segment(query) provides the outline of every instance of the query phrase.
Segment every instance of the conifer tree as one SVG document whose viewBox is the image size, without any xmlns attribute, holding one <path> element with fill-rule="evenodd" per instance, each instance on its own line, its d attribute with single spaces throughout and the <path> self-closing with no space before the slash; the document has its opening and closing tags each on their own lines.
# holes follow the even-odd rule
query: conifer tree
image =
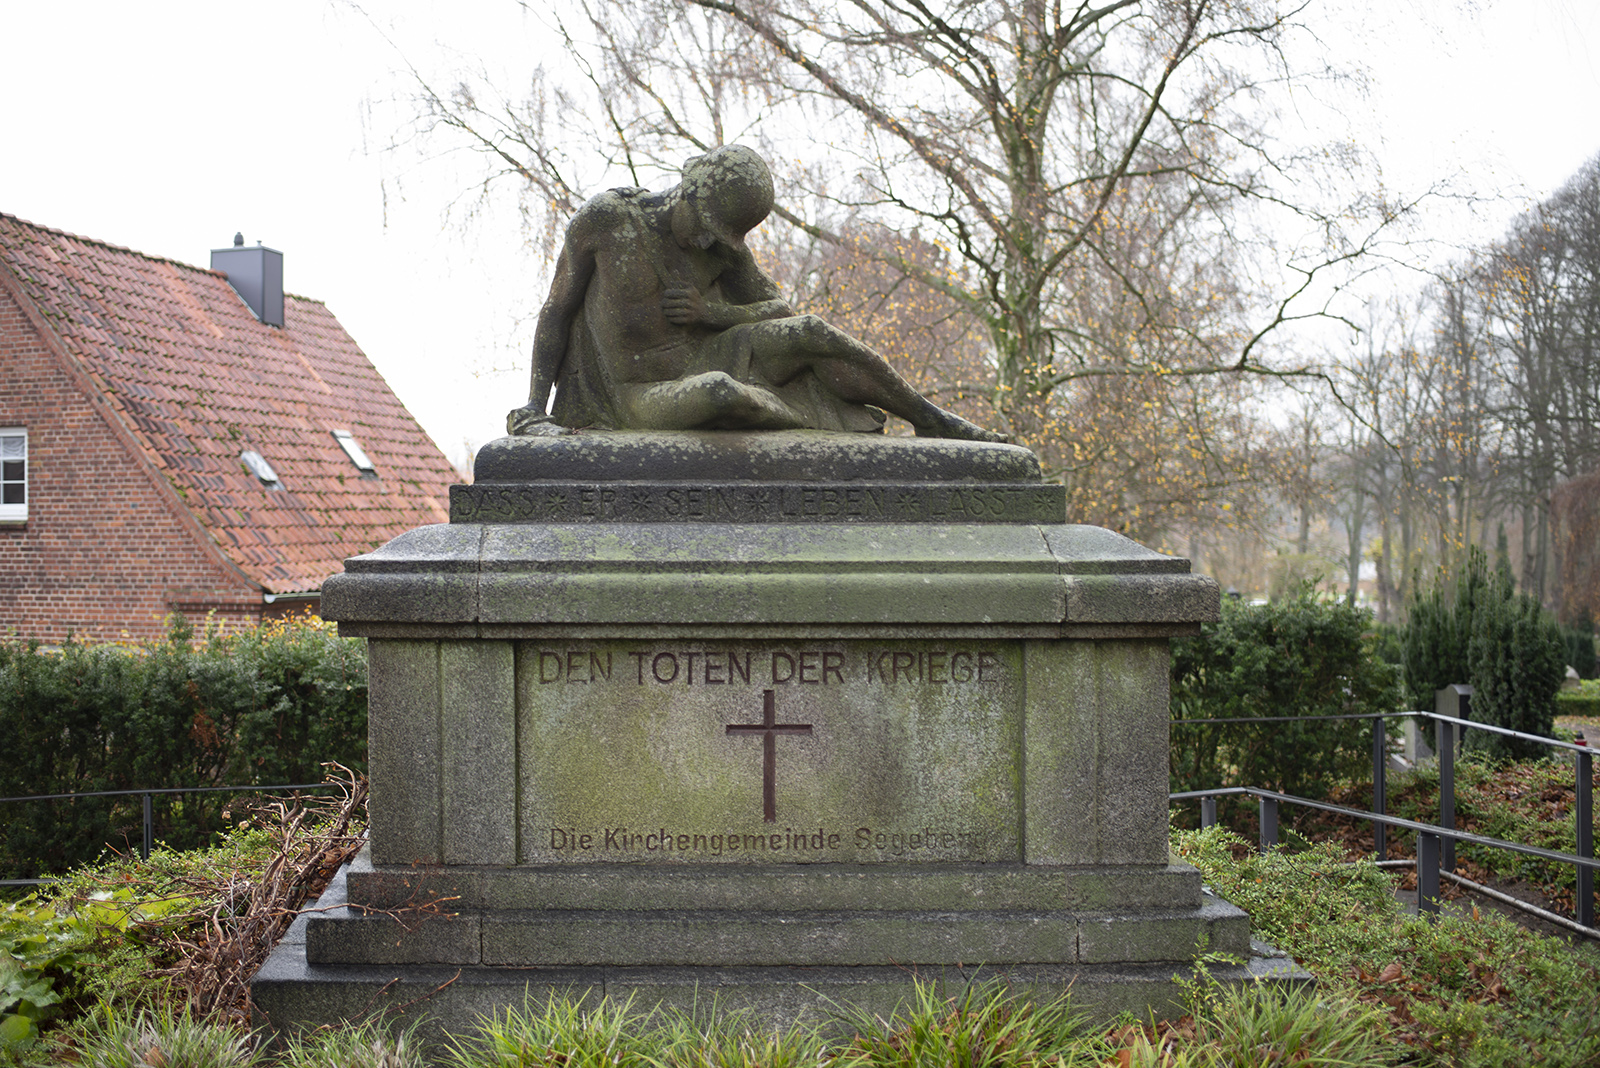
<svg viewBox="0 0 1600 1068">
<path fill-rule="evenodd" d="M 1472 685 L 1471 719 L 1530 734 L 1550 735 L 1555 714 L 1555 695 L 1564 679 L 1566 644 L 1556 620 L 1529 594 L 1516 594 L 1509 561 L 1504 558 L 1491 573 L 1484 551 L 1473 546 L 1455 583 L 1454 597 L 1447 596 L 1447 578 L 1442 568 L 1432 585 L 1412 603 L 1403 639 L 1406 683 L 1414 708 L 1432 710 L 1436 691 L 1456 682 Z M 1470 729 L 1462 736 L 1465 747 L 1499 757 L 1530 759 L 1545 755 L 1544 747 Z"/>
<path fill-rule="evenodd" d="M 1513 730 L 1550 736 L 1556 712 L 1555 698 L 1565 675 L 1565 644 L 1555 619 L 1527 594 L 1515 594 L 1509 564 L 1498 569 L 1485 588 L 1486 595 L 1473 619 L 1473 630 L 1467 656 L 1473 688 L 1472 719 Z M 1468 730 L 1464 739 L 1468 748 L 1511 759 L 1536 759 L 1548 754 L 1543 746 L 1486 732 Z"/>
<path fill-rule="evenodd" d="M 1455 581 L 1454 597 L 1449 596 L 1447 577 L 1443 569 L 1438 572 L 1431 586 L 1424 590 L 1420 577 L 1413 579 L 1412 588 L 1420 592 L 1410 607 L 1403 639 L 1405 683 L 1414 710 L 1433 710 L 1436 692 L 1448 685 L 1471 682 L 1468 651 L 1473 633 L 1474 615 L 1484 599 L 1489 580 L 1487 561 L 1482 550 L 1474 546 L 1469 549 L 1465 564 Z"/>
</svg>

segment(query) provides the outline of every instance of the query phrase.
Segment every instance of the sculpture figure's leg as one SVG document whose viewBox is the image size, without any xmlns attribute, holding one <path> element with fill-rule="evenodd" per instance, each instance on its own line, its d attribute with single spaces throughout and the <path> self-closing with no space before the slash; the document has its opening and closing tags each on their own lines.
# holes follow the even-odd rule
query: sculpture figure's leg
<svg viewBox="0 0 1600 1068">
<path fill-rule="evenodd" d="M 628 426 L 641 429 L 746 429 L 769 430 L 804 428 L 807 420 L 771 392 L 742 382 L 721 371 L 711 371 L 671 381 L 646 384 L 625 384 L 619 387 L 621 404 L 629 415 Z"/>
<path fill-rule="evenodd" d="M 810 369 L 830 391 L 847 402 L 877 406 L 911 423 L 919 436 L 1002 442 L 1010 438 L 991 432 L 933 404 L 914 389 L 875 351 L 816 316 L 806 315 L 761 321 L 749 326 L 753 369 L 759 377 L 780 387 Z"/>
</svg>

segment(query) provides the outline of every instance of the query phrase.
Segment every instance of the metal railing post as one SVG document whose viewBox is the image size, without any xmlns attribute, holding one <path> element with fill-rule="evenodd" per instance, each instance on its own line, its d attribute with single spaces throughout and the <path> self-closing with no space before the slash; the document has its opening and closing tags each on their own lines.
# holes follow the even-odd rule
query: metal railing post
<svg viewBox="0 0 1600 1068">
<path fill-rule="evenodd" d="M 143 822 L 143 830 L 141 850 L 141 859 L 148 861 L 153 845 L 153 813 L 152 798 L 149 793 L 141 794 Z"/>
<path fill-rule="evenodd" d="M 1202 829 L 1209 828 L 1216 825 L 1218 818 L 1218 800 L 1214 797 L 1203 797 L 1200 802 L 1201 820 Z"/>
<path fill-rule="evenodd" d="M 1576 854 L 1584 858 L 1594 858 L 1592 781 L 1593 777 L 1593 756 L 1590 752 L 1580 751 L 1575 754 L 1575 794 Z M 1576 913 L 1578 923 L 1588 927 L 1595 927 L 1594 880 L 1594 868 L 1578 865 L 1577 871 Z"/>
<path fill-rule="evenodd" d="M 1439 912 L 1439 893 L 1441 838 L 1434 834 L 1419 832 L 1417 840 L 1418 863 L 1417 870 L 1417 906 L 1419 916 L 1436 917 Z"/>
<path fill-rule="evenodd" d="M 1436 720 L 1436 749 L 1438 757 L 1440 777 L 1439 816 L 1439 827 L 1452 830 L 1456 829 L 1455 814 L 1454 768 L 1455 760 L 1455 724 L 1441 720 Z M 1444 871 L 1455 872 L 1455 841 L 1449 838 L 1442 843 L 1440 862 Z"/>
<path fill-rule="evenodd" d="M 1260 842 L 1260 853 L 1265 854 L 1278 845 L 1279 838 L 1278 819 L 1279 815 L 1278 802 L 1275 798 L 1261 797 L 1259 801 Z"/>
<path fill-rule="evenodd" d="M 1386 814 L 1386 721 L 1381 717 L 1374 717 L 1373 722 L 1372 754 L 1373 768 L 1372 811 L 1381 815 Z M 1386 825 L 1375 821 L 1373 825 L 1375 859 L 1386 860 Z"/>
</svg>

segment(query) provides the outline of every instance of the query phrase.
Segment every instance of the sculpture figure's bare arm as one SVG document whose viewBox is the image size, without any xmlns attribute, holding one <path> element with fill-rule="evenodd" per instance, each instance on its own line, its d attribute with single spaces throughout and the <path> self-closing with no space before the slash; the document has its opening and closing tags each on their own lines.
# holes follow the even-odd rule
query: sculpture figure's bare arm
<svg viewBox="0 0 1600 1068">
<path fill-rule="evenodd" d="M 699 324 L 719 330 L 742 324 L 792 316 L 796 313 L 782 298 L 776 285 L 761 269 L 747 249 L 735 250 L 733 262 L 717 277 L 717 285 L 726 300 L 709 302 L 693 287 L 670 287 L 663 291 L 662 308 L 667 320 L 677 325 Z"/>
<path fill-rule="evenodd" d="M 539 316 L 533 348 L 533 363 L 528 403 L 507 415 L 508 432 L 512 434 L 527 433 L 532 426 L 549 421 L 546 413 L 552 389 L 566 354 L 573 323 L 583 304 L 588 286 L 596 267 L 593 224 L 581 210 L 569 228 L 556 268 L 550 292 Z"/>
<path fill-rule="evenodd" d="M 584 216 L 581 212 L 570 229 L 562 251 L 558 259 L 550 293 L 539 315 L 533 349 L 533 368 L 529 402 L 542 408 L 548 403 L 550 392 L 566 353 L 572 325 L 583 304 L 588 287 L 596 266 L 595 251 L 587 233 Z"/>
</svg>

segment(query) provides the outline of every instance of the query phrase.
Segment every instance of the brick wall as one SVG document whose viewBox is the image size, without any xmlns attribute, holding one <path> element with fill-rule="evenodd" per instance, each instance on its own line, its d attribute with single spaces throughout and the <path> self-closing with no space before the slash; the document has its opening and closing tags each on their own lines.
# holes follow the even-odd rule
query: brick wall
<svg viewBox="0 0 1600 1068">
<path fill-rule="evenodd" d="M 137 457 L 131 454 L 43 341 L 6 289 L 0 286 L 0 426 L 26 426 L 28 433 L 29 511 L 25 525 L 0 525 L 0 636 L 11 633 L 58 643 L 71 633 L 84 640 L 141 639 L 163 635 L 167 613 L 180 609 L 199 625 L 209 609 L 230 623 L 255 621 L 260 611 L 261 591 L 212 561 L 197 543 L 192 529 L 179 521 Z"/>
</svg>

